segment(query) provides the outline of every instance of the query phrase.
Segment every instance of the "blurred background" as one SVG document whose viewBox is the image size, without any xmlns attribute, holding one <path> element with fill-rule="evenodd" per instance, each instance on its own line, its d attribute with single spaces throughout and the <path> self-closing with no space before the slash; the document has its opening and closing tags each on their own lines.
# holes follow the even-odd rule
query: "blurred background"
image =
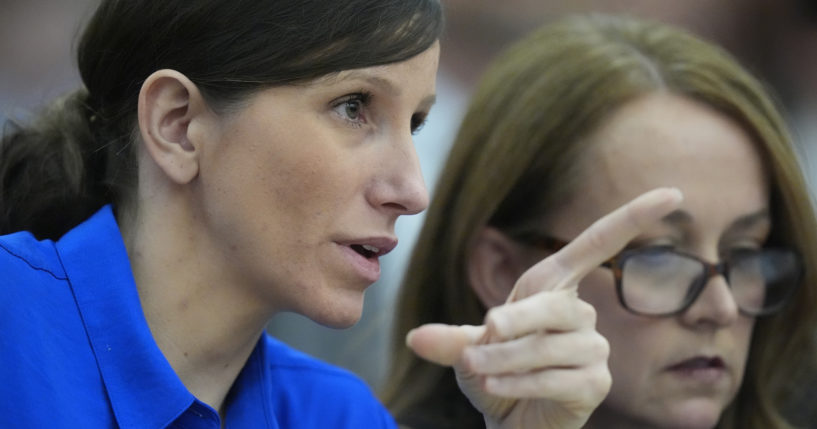
<svg viewBox="0 0 817 429">
<path fill-rule="evenodd" d="M 468 100 L 470 91 L 483 70 L 498 52 L 542 23 L 565 14 L 590 11 L 622 13 L 651 18 L 681 26 L 726 48 L 759 77 L 775 92 L 794 131 L 802 161 L 813 190 L 817 182 L 817 0 L 443 0 L 447 15 L 447 30 L 442 43 L 441 65 L 438 78 L 438 102 L 432 111 L 427 124 L 415 141 L 428 186 L 431 191 Z M 81 26 L 88 18 L 98 0 L 0 0 L 0 121 L 13 120 L 24 121 L 49 100 L 82 84 L 75 69 L 74 48 Z M 271 334 L 313 355 L 356 372 L 374 387 L 378 387 L 389 364 L 387 350 L 394 302 L 404 267 L 423 217 L 419 215 L 398 220 L 397 232 L 401 245 L 382 261 L 383 278 L 369 289 L 362 319 L 355 327 L 345 330 L 335 330 L 319 326 L 300 316 L 284 314 L 272 319 L 268 329 Z"/>
</svg>

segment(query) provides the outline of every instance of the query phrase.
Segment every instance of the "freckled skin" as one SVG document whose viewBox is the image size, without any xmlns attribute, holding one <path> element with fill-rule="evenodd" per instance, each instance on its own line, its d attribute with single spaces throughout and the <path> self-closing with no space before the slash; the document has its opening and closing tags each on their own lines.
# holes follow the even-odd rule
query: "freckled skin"
<svg viewBox="0 0 817 429">
<path fill-rule="evenodd" d="M 422 211 L 429 201 L 412 143 L 412 118 L 428 112 L 434 94 L 439 48 L 435 45 L 427 51 L 405 62 L 358 70 L 355 78 L 347 72 L 306 85 L 269 88 L 252 97 L 244 108 L 221 118 L 206 136 L 210 149 L 201 161 L 200 180 L 195 190 L 202 225 L 199 240 L 206 242 L 213 256 L 208 263 L 220 266 L 232 284 L 274 312 L 295 311 L 325 325 L 348 326 L 360 317 L 364 292 L 371 282 L 362 280 L 341 251 L 338 241 L 377 237 L 394 237 L 394 224 L 398 216 Z M 371 102 L 358 111 L 343 103 L 344 97 L 365 91 L 371 93 Z M 389 83 L 396 91 L 387 91 L 372 82 L 370 76 Z"/>
</svg>

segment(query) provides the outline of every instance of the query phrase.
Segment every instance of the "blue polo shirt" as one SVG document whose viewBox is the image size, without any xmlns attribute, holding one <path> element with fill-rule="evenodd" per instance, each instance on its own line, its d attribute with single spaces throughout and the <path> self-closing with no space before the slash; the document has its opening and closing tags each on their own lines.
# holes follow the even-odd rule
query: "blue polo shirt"
<svg viewBox="0 0 817 429">
<path fill-rule="evenodd" d="M 142 311 L 122 238 L 109 205 L 57 241 L 37 241 L 30 233 L 22 232 L 0 237 L 0 427 L 51 428 L 95 428 L 104 427 L 141 428 L 220 428 L 218 412 L 195 398 L 181 382 L 154 341 Z M 349 372 L 324 363 L 296 351 L 263 334 L 227 396 L 225 424 L 227 428 L 393 428 L 397 426 L 364 382 Z"/>
</svg>

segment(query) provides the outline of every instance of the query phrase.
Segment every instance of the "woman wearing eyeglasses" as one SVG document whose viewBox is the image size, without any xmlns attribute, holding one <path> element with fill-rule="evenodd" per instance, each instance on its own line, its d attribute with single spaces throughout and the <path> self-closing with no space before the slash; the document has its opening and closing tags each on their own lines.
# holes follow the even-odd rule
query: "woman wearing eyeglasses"
<svg viewBox="0 0 817 429">
<path fill-rule="evenodd" d="M 579 280 L 578 296 L 596 309 L 598 330 L 609 342 L 612 389 L 584 427 L 588 428 L 791 428 L 786 410 L 815 364 L 817 278 L 812 268 L 817 254 L 817 229 L 807 189 L 783 121 L 761 85 L 723 51 L 678 29 L 630 18 L 584 15 L 546 26 L 507 52 L 484 77 L 473 98 L 436 192 L 404 283 L 396 326 L 395 369 L 385 398 L 400 422 L 414 428 L 480 427 L 482 419 L 459 392 L 453 372 L 418 360 L 400 344 L 408 329 L 424 323 L 482 324 L 488 309 L 502 304 L 527 269 L 574 239 L 595 220 L 651 188 L 675 186 L 685 194 L 681 206 L 635 238 L 620 252 Z M 554 329 L 540 352 L 557 360 L 573 337 Z M 479 371 L 483 362 L 465 353 L 459 365 Z M 496 353 L 512 367 L 521 357 Z"/>
</svg>

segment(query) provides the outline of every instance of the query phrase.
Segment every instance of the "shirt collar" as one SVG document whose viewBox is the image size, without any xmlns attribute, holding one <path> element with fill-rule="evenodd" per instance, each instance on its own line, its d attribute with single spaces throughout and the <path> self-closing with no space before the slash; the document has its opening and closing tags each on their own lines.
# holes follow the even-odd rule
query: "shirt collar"
<svg viewBox="0 0 817 429">
<path fill-rule="evenodd" d="M 265 332 L 261 337 L 234 384 L 227 400 L 226 427 L 262 427 L 270 429 L 278 429 L 275 412 L 267 405 L 271 403 L 271 393 L 268 388 L 271 381 L 268 364 L 268 353 L 266 341 L 268 338 Z"/>
<path fill-rule="evenodd" d="M 191 406 L 195 399 L 182 383 L 154 341 L 143 313 L 123 240 L 110 206 L 105 206 L 85 222 L 68 233 L 57 242 L 57 249 L 67 275 L 116 418 L 121 427 L 164 427 Z"/>
</svg>

